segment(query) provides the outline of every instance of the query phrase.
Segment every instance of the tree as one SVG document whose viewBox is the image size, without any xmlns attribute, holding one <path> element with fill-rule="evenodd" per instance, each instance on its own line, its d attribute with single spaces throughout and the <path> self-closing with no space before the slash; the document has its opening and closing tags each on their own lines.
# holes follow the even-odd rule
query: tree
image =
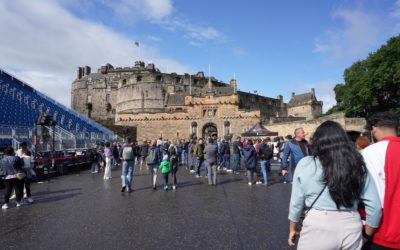
<svg viewBox="0 0 400 250">
<path fill-rule="evenodd" d="M 336 97 L 337 105 L 330 110 L 344 111 L 346 116 L 355 117 L 367 117 L 374 113 L 389 110 L 394 111 L 400 115 L 400 35 L 392 38 L 376 52 L 370 54 L 366 59 L 358 61 L 344 71 L 344 77 L 345 83 L 336 85 L 334 89 Z"/>
</svg>

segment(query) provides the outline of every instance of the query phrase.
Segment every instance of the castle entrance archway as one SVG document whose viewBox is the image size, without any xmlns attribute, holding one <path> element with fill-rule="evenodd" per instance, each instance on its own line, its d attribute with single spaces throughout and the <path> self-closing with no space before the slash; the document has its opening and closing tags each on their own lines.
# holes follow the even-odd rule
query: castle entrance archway
<svg viewBox="0 0 400 250">
<path fill-rule="evenodd" d="M 210 136 L 214 135 L 218 136 L 217 126 L 213 123 L 207 123 L 203 126 L 203 130 L 202 137 L 205 138 L 212 137 Z"/>
</svg>

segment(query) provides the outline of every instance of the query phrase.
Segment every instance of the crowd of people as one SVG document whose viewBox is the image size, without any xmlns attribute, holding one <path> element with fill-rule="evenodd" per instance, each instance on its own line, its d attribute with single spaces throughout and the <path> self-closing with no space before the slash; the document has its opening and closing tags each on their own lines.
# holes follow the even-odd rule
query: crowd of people
<svg viewBox="0 0 400 250">
<path fill-rule="evenodd" d="M 400 205 L 400 137 L 397 137 L 399 121 L 397 115 L 391 112 L 381 112 L 369 118 L 367 126 L 376 142 L 372 144 L 368 137 L 360 136 L 354 143 L 338 122 L 328 121 L 321 124 L 312 135 L 310 142 L 306 141 L 306 132 L 301 128 L 295 128 L 294 136 L 254 139 L 237 137 L 232 143 L 229 138 L 219 139 L 214 135 L 207 138 L 176 139 L 171 141 L 161 139 L 145 140 L 140 144 L 128 137 L 124 144 L 106 142 L 104 146 L 97 145 L 91 171 L 96 174 L 104 167 L 104 181 L 112 178 L 111 169 L 121 164 L 121 192 L 133 192 L 134 166 L 148 169 L 152 188 L 157 191 L 157 178 L 159 171 L 162 176 L 164 190 L 176 190 L 178 186 L 177 173 L 181 168 L 193 174 L 195 178 L 207 177 L 209 186 L 216 186 L 219 172 L 238 174 L 241 169 L 247 177 L 248 185 L 260 184 L 267 185 L 272 160 L 280 164 L 284 184 L 293 183 L 289 211 L 289 232 L 288 243 L 291 247 L 297 243 L 298 249 L 400 249 L 400 216 L 398 212 Z M 4 209 L 9 208 L 9 199 L 14 188 L 18 207 L 23 203 L 24 187 L 26 191 L 26 202 L 31 204 L 30 180 L 35 174 L 32 168 L 30 153 L 25 144 L 21 146 L 16 155 L 10 146 L 5 151 L 5 156 L 0 161 L 0 174 L 5 180 L 6 187 Z M 168 182 L 171 176 L 173 185 Z M 300 234 L 298 243 L 295 239 Z"/>
<path fill-rule="evenodd" d="M 215 134 L 206 138 L 200 138 L 165 140 L 161 138 L 152 140 L 145 140 L 140 144 L 128 137 L 123 145 L 117 142 L 113 144 L 106 142 L 103 148 L 99 143 L 96 148 L 96 154 L 91 169 L 93 173 L 98 173 L 100 169 L 104 166 L 104 179 L 107 180 L 111 178 L 111 169 L 121 163 L 121 192 L 131 192 L 135 166 L 141 170 L 147 169 L 151 177 L 151 185 L 154 190 L 157 190 L 157 176 L 159 171 L 163 175 L 164 185 L 164 190 L 174 190 L 178 187 L 177 177 L 177 173 L 180 168 L 188 171 L 193 174 L 195 178 L 199 178 L 203 177 L 208 178 L 208 185 L 216 185 L 218 173 L 224 172 L 234 174 L 238 174 L 241 169 L 248 178 L 248 185 L 261 184 L 268 185 L 268 174 L 270 171 L 271 161 L 275 158 L 276 162 L 287 161 L 284 165 L 287 172 L 291 175 L 291 159 L 288 155 L 292 152 L 288 149 L 285 156 L 285 144 L 290 141 L 291 136 L 287 136 L 286 141 L 283 137 L 256 139 L 237 137 L 234 142 L 230 142 L 230 138 L 222 139 L 218 139 Z M 172 176 L 172 185 L 169 185 L 169 176 Z M 258 172 L 263 175 L 258 179 Z M 303 135 L 300 140 L 305 140 Z"/>
</svg>

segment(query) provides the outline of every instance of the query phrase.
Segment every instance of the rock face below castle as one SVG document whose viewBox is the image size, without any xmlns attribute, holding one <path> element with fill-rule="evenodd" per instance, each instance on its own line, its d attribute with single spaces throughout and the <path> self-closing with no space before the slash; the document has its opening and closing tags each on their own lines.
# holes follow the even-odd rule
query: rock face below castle
<svg viewBox="0 0 400 250">
<path fill-rule="evenodd" d="M 109 64 L 101 67 L 97 73 L 91 73 L 91 69 L 87 66 L 78 68 L 77 78 L 72 84 L 72 108 L 88 117 L 101 122 L 108 121 L 116 125 L 137 127 L 137 139 L 165 137 L 163 138 L 188 138 L 192 136 L 202 137 L 212 134 L 216 134 L 220 137 L 235 137 L 246 131 L 259 121 L 267 122 L 278 117 L 288 117 L 288 104 L 284 103 L 282 96 L 272 98 L 238 91 L 236 81 L 232 80 L 227 84 L 219 81 L 212 77 L 205 77 L 203 72 L 199 72 L 195 75 L 170 73 L 171 74 L 162 73 L 152 64 L 146 65 L 142 62 L 136 62 L 134 67 L 116 68 Z M 311 101 L 310 105 L 320 105 L 322 110 L 322 102 Z M 307 114 L 307 118 L 314 117 L 318 112 Z M 308 105 L 306 101 L 301 103 L 301 110 Z M 291 109 L 295 108 L 292 101 Z M 314 107 L 308 110 L 316 110 Z"/>
</svg>

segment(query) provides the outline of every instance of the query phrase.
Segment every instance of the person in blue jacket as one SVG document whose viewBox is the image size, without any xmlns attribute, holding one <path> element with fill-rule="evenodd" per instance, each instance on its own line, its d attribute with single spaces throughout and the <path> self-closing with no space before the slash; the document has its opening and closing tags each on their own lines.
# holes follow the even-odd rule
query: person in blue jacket
<svg viewBox="0 0 400 250">
<path fill-rule="evenodd" d="M 303 128 L 296 128 L 294 132 L 295 137 L 291 140 L 286 143 L 285 144 L 283 155 L 281 163 L 283 179 L 284 183 L 291 183 L 293 179 L 293 173 L 296 166 L 299 161 L 304 157 L 310 155 L 310 152 L 308 143 L 305 139 L 305 133 Z"/>
</svg>

